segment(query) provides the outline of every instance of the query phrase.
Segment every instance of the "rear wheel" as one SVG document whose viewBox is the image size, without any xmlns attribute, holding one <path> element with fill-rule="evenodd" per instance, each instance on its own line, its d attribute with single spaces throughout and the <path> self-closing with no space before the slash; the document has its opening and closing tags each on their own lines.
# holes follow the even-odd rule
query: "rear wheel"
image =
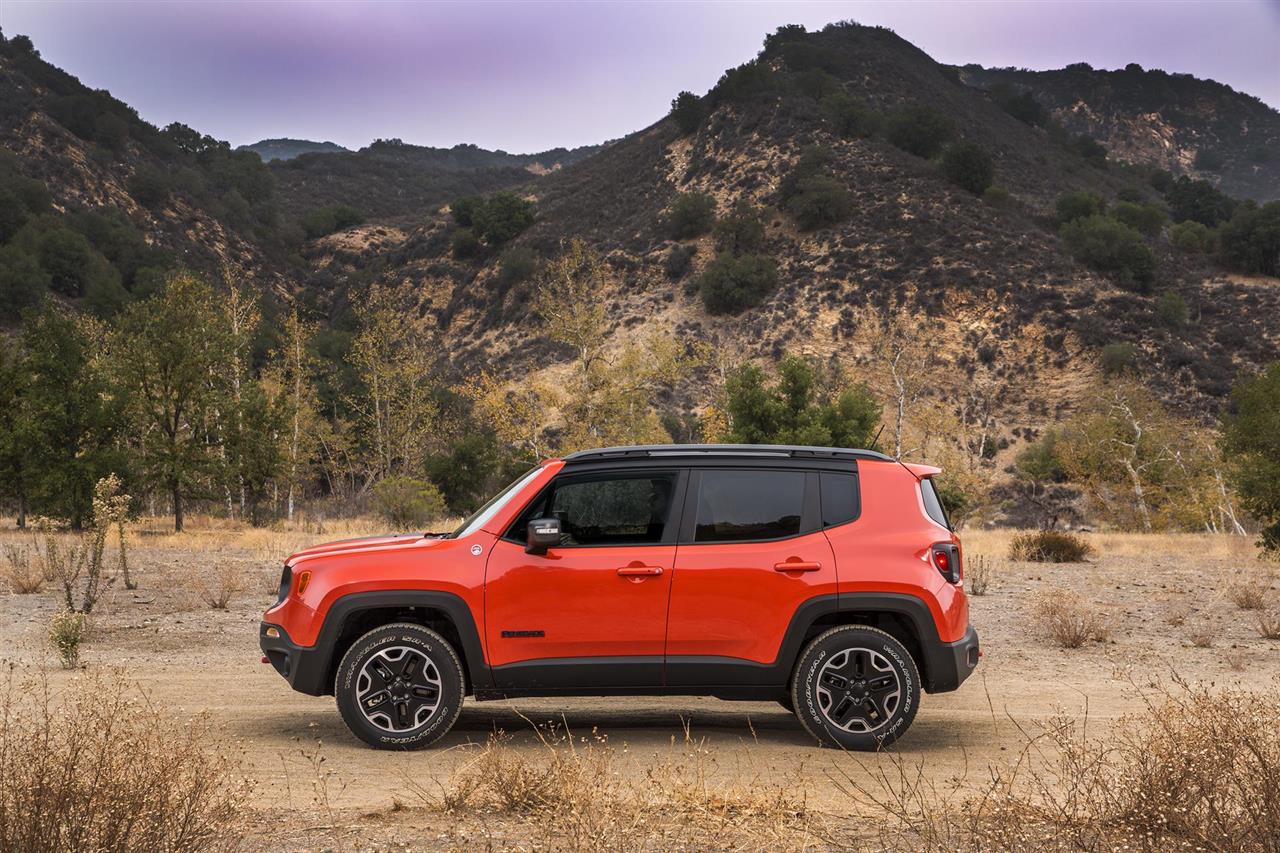
<svg viewBox="0 0 1280 853">
<path fill-rule="evenodd" d="M 450 730 L 460 713 L 465 687 L 461 662 L 453 648 L 438 633 L 417 624 L 396 623 L 374 629 L 357 640 L 341 659 L 336 676 L 335 694 L 339 710 L 349 730 L 366 743 L 379 748 L 405 750 L 422 748 L 436 741 Z"/>
<path fill-rule="evenodd" d="M 821 744 L 853 750 L 870 751 L 889 745 L 908 729 L 916 715 L 920 698 L 920 679 L 915 663 L 902 643 L 887 633 L 868 626 L 855 625 L 833 628 L 816 637 L 800 655 L 792 681 L 792 699 L 798 717 L 804 726 Z"/>
</svg>

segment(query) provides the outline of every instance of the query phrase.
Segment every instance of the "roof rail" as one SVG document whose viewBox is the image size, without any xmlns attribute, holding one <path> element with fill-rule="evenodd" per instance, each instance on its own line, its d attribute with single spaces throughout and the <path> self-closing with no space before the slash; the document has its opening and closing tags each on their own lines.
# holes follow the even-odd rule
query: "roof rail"
<svg viewBox="0 0 1280 853">
<path fill-rule="evenodd" d="M 608 447 L 574 452 L 563 457 L 566 462 L 622 458 L 698 456 L 774 457 L 852 459 L 871 459 L 892 462 L 893 458 L 879 452 L 863 449 L 785 445 L 720 444 L 667 444 Z"/>
</svg>

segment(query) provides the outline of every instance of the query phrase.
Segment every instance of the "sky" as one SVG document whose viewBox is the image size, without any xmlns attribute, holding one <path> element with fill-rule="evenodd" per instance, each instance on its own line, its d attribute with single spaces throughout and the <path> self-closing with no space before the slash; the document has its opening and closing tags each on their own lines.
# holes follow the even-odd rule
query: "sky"
<svg viewBox="0 0 1280 853">
<path fill-rule="evenodd" d="M 279 136 L 331 141 L 356 149 L 379 137 L 444 148 L 462 142 L 518 153 L 595 143 L 641 129 L 664 115 L 677 91 L 706 92 L 727 69 L 753 58 L 765 34 L 786 23 L 802 23 L 812 30 L 839 19 L 889 27 L 941 62 L 1048 69 L 1082 61 L 1101 69 L 1133 63 L 1217 80 L 1280 107 L 1280 0 L 1115 0 L 951 2 L 544 2 L 289 2 L 142 0 L 133 2 L 0 0 L 0 27 L 6 35 L 28 34 L 46 59 L 135 107 L 143 118 L 161 127 L 176 120 L 236 145 Z"/>
</svg>

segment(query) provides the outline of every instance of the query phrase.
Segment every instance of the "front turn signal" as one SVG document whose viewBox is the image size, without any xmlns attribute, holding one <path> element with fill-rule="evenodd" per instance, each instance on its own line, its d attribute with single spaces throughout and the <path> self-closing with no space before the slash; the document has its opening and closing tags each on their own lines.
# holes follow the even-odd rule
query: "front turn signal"
<svg viewBox="0 0 1280 853">
<path fill-rule="evenodd" d="M 311 579 L 311 572 L 307 571 L 304 571 L 298 574 L 297 579 L 296 593 L 299 597 L 304 594 L 308 586 Z"/>
</svg>

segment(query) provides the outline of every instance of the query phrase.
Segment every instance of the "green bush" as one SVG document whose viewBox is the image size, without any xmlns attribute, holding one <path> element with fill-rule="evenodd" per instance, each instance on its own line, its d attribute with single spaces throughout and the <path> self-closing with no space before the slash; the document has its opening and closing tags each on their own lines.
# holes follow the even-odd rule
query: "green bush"
<svg viewBox="0 0 1280 853">
<path fill-rule="evenodd" d="M 704 193 L 692 192 L 679 194 L 673 203 L 667 218 L 667 227 L 672 238 L 679 240 L 692 238 L 707 233 L 714 226 L 716 219 L 716 202 L 713 196 Z"/>
<path fill-rule="evenodd" d="M 924 158 L 932 158 L 942 151 L 943 147 L 955 134 L 955 126 L 951 119 L 930 106 L 919 104 L 899 108 L 889 115 L 886 122 L 886 135 L 889 141 L 898 148 Z"/>
<path fill-rule="evenodd" d="M 734 255 L 750 254 L 759 251 L 763 246 L 765 235 L 765 228 L 757 209 L 748 202 L 740 200 L 731 212 L 717 222 L 714 229 L 715 245 L 718 252 L 727 252 Z"/>
<path fill-rule="evenodd" d="M 709 264 L 698 278 L 697 287 L 707 311 L 712 314 L 727 314 L 738 313 L 763 301 L 777 286 L 778 277 L 776 265 L 772 259 L 759 255 L 747 255 L 736 257 L 723 253 Z"/>
<path fill-rule="evenodd" d="M 512 192 L 500 192 L 486 199 L 474 209 L 472 216 L 476 233 L 491 247 L 498 247 L 513 239 L 534 224 L 536 217 L 534 204 Z"/>
<path fill-rule="evenodd" d="M 1189 317 L 1188 307 L 1185 300 L 1178 294 L 1172 291 L 1166 291 L 1159 299 L 1156 306 L 1157 314 L 1163 324 L 1173 329 L 1182 329 L 1186 327 Z"/>
<path fill-rule="evenodd" d="M 1189 220 L 1198 222 L 1212 228 L 1231 218 L 1237 202 L 1216 189 L 1212 184 L 1202 180 L 1193 180 L 1184 175 L 1174 180 L 1165 192 L 1165 197 L 1174 223 Z"/>
<path fill-rule="evenodd" d="M 454 233 L 451 242 L 451 254 L 455 259 L 464 260 L 473 258 L 480 254 L 481 250 L 480 242 L 471 229 L 460 229 Z"/>
<path fill-rule="evenodd" d="M 870 136 L 875 132 L 879 123 L 879 116 L 865 104 L 842 90 L 837 90 L 823 97 L 821 104 L 824 119 L 833 133 L 837 136 L 849 139 Z"/>
<path fill-rule="evenodd" d="M 1094 553 L 1094 548 L 1081 536 L 1063 531 L 1045 530 L 1016 534 L 1010 541 L 1009 555 L 1011 560 L 1035 562 L 1066 563 L 1083 562 Z"/>
<path fill-rule="evenodd" d="M 794 195 L 788 200 L 786 207 L 796 221 L 801 230 L 810 230 L 834 224 L 848 217 L 852 210 L 853 203 L 851 194 L 839 181 L 828 175 L 814 175 L 800 180 L 796 186 Z"/>
<path fill-rule="evenodd" d="M 1085 134 L 1081 134 L 1070 142 L 1069 148 L 1091 165 L 1105 168 L 1107 157 L 1107 149 L 1098 142 Z"/>
<path fill-rule="evenodd" d="M 170 178 L 163 170 L 149 164 L 144 163 L 136 168 L 134 173 L 127 182 L 127 188 L 131 196 L 142 206 L 153 210 L 158 208 L 167 201 L 171 189 Z"/>
<path fill-rule="evenodd" d="M 1105 216 L 1093 215 L 1069 222 L 1061 228 L 1060 233 L 1069 251 L 1079 260 L 1097 270 L 1115 275 L 1120 287 L 1138 292 L 1148 292 L 1155 281 L 1156 259 L 1154 252 L 1144 243 L 1140 234 L 1129 226 Z"/>
<path fill-rule="evenodd" d="M 1007 86 L 998 86 L 991 89 L 990 94 L 993 99 L 1004 111 L 1020 121 L 1033 126 L 1042 126 L 1048 121 L 1048 114 L 1044 107 L 1037 101 L 1030 91 L 1019 91 Z"/>
<path fill-rule="evenodd" d="M 987 187 L 983 194 L 983 198 L 984 202 L 993 207 L 1006 207 L 1009 203 L 1011 199 L 1009 191 L 1005 188 L 993 185 Z"/>
<path fill-rule="evenodd" d="M 1103 346 L 1100 355 L 1100 365 L 1104 373 L 1109 376 L 1121 375 L 1134 369 L 1136 363 L 1137 349 L 1132 343 L 1116 343 Z"/>
<path fill-rule="evenodd" d="M 1232 405 L 1223 427 L 1223 449 L 1230 466 L 1233 483 L 1247 510 L 1263 524 L 1262 545 L 1270 551 L 1280 550 L 1280 362 L 1274 362 L 1260 373 L 1241 379 L 1232 391 Z"/>
<path fill-rule="evenodd" d="M 1169 218 L 1161 206 L 1154 204 L 1143 204 L 1127 201 L 1119 201 L 1111 208 L 1110 216 L 1148 236 L 1155 236 L 1160 234 Z"/>
<path fill-rule="evenodd" d="M 695 132 L 703 120 L 704 111 L 700 100 L 690 92 L 682 90 L 672 102 L 670 114 L 683 136 Z"/>
<path fill-rule="evenodd" d="M 465 228 L 471 228 L 474 223 L 474 213 L 478 206 L 483 204 L 483 200 L 478 197 L 471 196 L 457 199 L 450 204 L 450 214 L 455 224 Z"/>
<path fill-rule="evenodd" d="M 678 244 L 671 247 L 664 258 L 664 273 L 670 280 L 677 280 L 683 277 L 690 267 L 692 260 L 697 254 L 698 248 L 696 244 Z"/>
<path fill-rule="evenodd" d="M 837 388 L 809 362 L 798 356 L 788 355 L 779 362 L 777 382 L 767 383 L 763 370 L 755 365 L 746 365 L 731 373 L 726 382 L 726 412 L 729 418 L 728 431 L 723 440 L 734 443 L 757 444 L 791 444 L 848 447 L 862 447 L 868 444 L 880 419 L 881 408 L 865 385 Z"/>
<path fill-rule="evenodd" d="M 942 156 L 941 167 L 943 175 L 950 181 L 963 189 L 980 196 L 991 185 L 994 178 L 994 163 L 990 155 L 978 145 L 966 141 L 948 147 Z"/>
<path fill-rule="evenodd" d="M 502 257 L 498 280 L 504 290 L 529 279 L 535 273 L 537 266 L 536 256 L 532 250 L 526 247 L 521 246 L 509 249 Z"/>
<path fill-rule="evenodd" d="M 1214 233 L 1206 226 L 1196 221 L 1186 221 L 1174 225 L 1171 230 L 1171 236 L 1174 246 L 1181 251 L 1192 254 L 1207 254 L 1213 250 L 1214 242 Z"/>
<path fill-rule="evenodd" d="M 1242 272 L 1274 276 L 1280 275 L 1280 202 L 1270 202 L 1259 207 L 1252 202 L 1245 202 L 1239 206 L 1231 218 L 1219 230 L 1219 259 L 1228 268 Z"/>
<path fill-rule="evenodd" d="M 37 259 L 16 245 L 0 246 L 0 317 L 7 319 L 16 319 L 24 308 L 38 304 L 47 292 L 50 284 L 49 276 L 40 266 Z"/>
<path fill-rule="evenodd" d="M 401 476 L 393 476 L 378 482 L 373 489 L 374 504 L 379 514 L 398 531 L 419 527 L 442 516 L 446 510 L 445 500 L 439 489 L 428 481 Z"/>
<path fill-rule="evenodd" d="M 302 220 L 303 231 L 307 239 L 315 239 L 362 224 L 365 220 L 359 211 L 347 205 L 334 205 L 310 211 Z"/>
<path fill-rule="evenodd" d="M 1102 198 L 1096 194 L 1085 191 L 1077 191 L 1064 193 L 1058 196 L 1055 204 L 1057 221 L 1060 226 L 1079 219 L 1104 213 L 1105 204 Z"/>
</svg>

